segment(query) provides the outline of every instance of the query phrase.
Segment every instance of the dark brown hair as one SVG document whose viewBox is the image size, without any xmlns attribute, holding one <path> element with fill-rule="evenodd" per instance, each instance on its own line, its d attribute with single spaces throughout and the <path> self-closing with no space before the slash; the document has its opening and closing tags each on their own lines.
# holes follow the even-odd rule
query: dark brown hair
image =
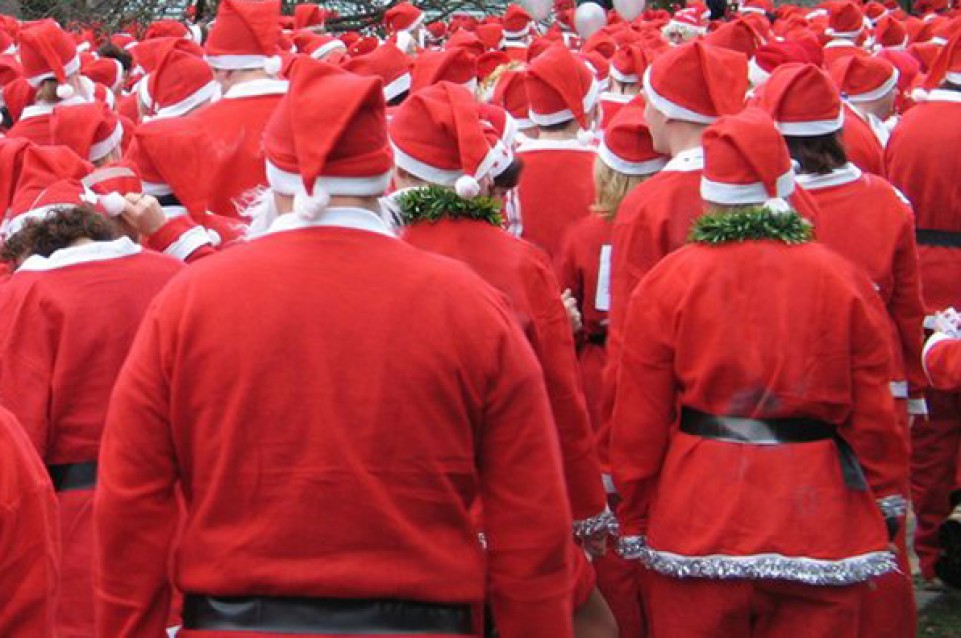
<svg viewBox="0 0 961 638">
<path fill-rule="evenodd" d="M 125 73 L 129 73 L 133 66 L 133 58 L 130 52 L 121 48 L 110 42 L 105 42 L 98 50 L 98 55 L 103 58 L 112 58 L 118 60 L 121 64 Z"/>
<path fill-rule="evenodd" d="M 494 186 L 506 189 L 514 188 L 518 185 L 523 168 L 523 161 L 515 156 L 509 166 L 502 172 L 494 178 Z"/>
<path fill-rule="evenodd" d="M 848 160 L 840 136 L 840 132 L 823 135 L 806 137 L 796 136 L 785 136 L 785 140 L 792 158 L 800 164 L 800 172 L 804 174 L 825 174 L 846 164 Z"/>
<path fill-rule="evenodd" d="M 27 221 L 22 228 L 8 239 L 0 250 L 0 260 L 7 263 L 18 264 L 28 257 L 34 255 L 48 257 L 56 251 L 70 246 L 80 239 L 87 239 L 95 241 L 107 241 L 117 238 L 120 234 L 115 224 L 92 209 L 84 206 L 58 208 L 42 219 L 32 219 Z"/>
</svg>

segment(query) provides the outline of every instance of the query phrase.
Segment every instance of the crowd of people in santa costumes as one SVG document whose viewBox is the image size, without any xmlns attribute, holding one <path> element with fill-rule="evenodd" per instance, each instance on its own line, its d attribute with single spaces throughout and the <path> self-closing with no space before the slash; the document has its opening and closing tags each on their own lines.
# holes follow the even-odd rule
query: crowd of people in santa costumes
<svg viewBox="0 0 961 638">
<path fill-rule="evenodd" d="M 279 0 L 220 0 L 215 17 L 114 26 L 0 19 L 0 635 L 12 638 L 118 638 L 389 635 L 488 638 L 911 637 L 916 630 L 910 551 L 927 588 L 961 588 L 961 312 L 961 11 L 948 0 L 921 0 L 908 12 L 892 1 L 828 0 L 812 8 L 754 0 L 727 7 L 693 1 L 667 10 L 625 0 L 613 10 L 567 0 L 512 3 L 501 15 L 434 15 L 397 1 L 359 32 L 322 4 L 299 4 L 284 16 Z"/>
</svg>

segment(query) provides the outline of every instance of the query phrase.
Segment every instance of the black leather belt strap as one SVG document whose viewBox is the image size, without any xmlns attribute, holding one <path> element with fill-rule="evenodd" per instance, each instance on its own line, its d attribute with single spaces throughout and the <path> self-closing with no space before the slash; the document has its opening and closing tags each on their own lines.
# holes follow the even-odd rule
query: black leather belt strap
<svg viewBox="0 0 961 638">
<path fill-rule="evenodd" d="M 921 245 L 961 248 L 961 232 L 924 229 L 916 229 L 916 242 Z"/>
<path fill-rule="evenodd" d="M 778 445 L 829 440 L 833 441 L 837 448 L 842 473 L 845 483 L 849 488 L 861 491 L 868 489 L 863 472 L 852 449 L 844 439 L 839 436 L 835 426 L 819 420 L 806 418 L 781 418 L 759 419 L 740 417 L 711 415 L 685 406 L 681 413 L 680 429 L 684 433 L 720 441 L 754 445 Z"/>
<path fill-rule="evenodd" d="M 219 598 L 188 594 L 184 596 L 183 615 L 183 628 L 191 630 L 207 630 L 285 633 L 380 634 L 430 635 L 434 634 L 473 635 L 471 607 L 467 605 L 429 603 L 399 600 L 330 599 L 263 597 Z"/>
<path fill-rule="evenodd" d="M 59 492 L 73 490 L 89 490 L 95 487 L 97 480 L 97 461 L 57 465 L 48 465 L 47 469 L 52 481 L 55 491 Z"/>
<path fill-rule="evenodd" d="M 171 194 L 162 196 L 156 198 L 161 207 L 178 206 L 182 206 L 180 201 L 175 195 Z"/>
<path fill-rule="evenodd" d="M 595 345 L 602 346 L 606 346 L 607 336 L 607 332 L 602 332 L 598 333 L 587 334 L 586 339 L 587 342 Z"/>
</svg>

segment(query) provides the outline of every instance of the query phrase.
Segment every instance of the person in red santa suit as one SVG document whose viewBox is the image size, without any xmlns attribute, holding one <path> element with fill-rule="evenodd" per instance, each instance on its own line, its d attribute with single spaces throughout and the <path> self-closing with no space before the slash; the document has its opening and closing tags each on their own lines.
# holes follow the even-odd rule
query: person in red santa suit
<svg viewBox="0 0 961 638">
<path fill-rule="evenodd" d="M 602 415 L 603 374 L 606 364 L 607 313 L 610 300 L 611 227 L 620 203 L 630 190 L 653 175 L 666 164 L 668 158 L 654 151 L 650 134 L 643 117 L 643 102 L 637 100 L 625 106 L 606 129 L 598 149 L 594 169 L 596 200 L 590 215 L 575 223 L 567 234 L 555 262 L 561 287 L 571 291 L 584 322 L 577 339 L 578 359 L 586 399 L 596 437 L 609 500 L 613 508 L 618 502 L 608 475 L 606 424 Z M 636 638 L 644 633 L 644 617 L 634 564 L 610 551 L 594 560 L 598 587 L 614 614 L 622 638 Z"/>
<path fill-rule="evenodd" d="M 577 369 L 572 333 L 559 286 L 546 256 L 538 248 L 503 231 L 499 202 L 479 195 L 501 166 L 513 160 L 492 129 L 484 127 L 477 102 L 465 88 L 445 82 L 415 93 L 398 109 L 389 126 L 396 164 L 396 184 L 408 190 L 397 200 L 405 240 L 416 247 L 464 262 L 511 301 L 513 311 L 540 361 L 560 441 L 575 534 L 591 551 L 602 552 L 613 520 L 606 504 L 599 465 Z M 606 636 L 615 632 L 610 614 L 594 587 L 593 573 L 582 552 L 571 544 L 578 571 L 574 594 L 576 636 Z"/>
<path fill-rule="evenodd" d="M 883 149 L 890 137 L 889 120 L 894 114 L 895 101 L 900 93 L 899 85 L 900 73 L 893 63 L 883 57 L 869 57 L 849 56 L 835 63 L 830 69 L 831 75 L 849 108 L 847 112 L 852 113 L 868 125 L 877 138 Z"/>
<path fill-rule="evenodd" d="M 642 87 L 641 83 L 644 72 L 648 65 L 648 57 L 640 44 L 632 44 L 619 48 L 611 60 L 610 69 L 610 88 L 600 94 L 601 118 L 601 128 L 606 130 L 619 111 L 641 93 Z"/>
<path fill-rule="evenodd" d="M 501 297 L 466 268 L 417 250 L 393 237 L 379 214 L 378 198 L 389 185 L 392 167 L 381 82 L 304 58 L 292 74 L 290 89 L 266 128 L 265 145 L 279 215 L 266 235 L 199 262 L 168 285 L 148 314 L 114 392 L 103 440 L 95 515 L 99 552 L 97 587 L 99 636 L 121 638 L 161 635 L 170 597 L 168 554 L 173 553 L 173 580 L 185 593 L 183 637 L 386 635 L 479 636 L 479 609 L 489 591 L 494 616 L 504 638 L 571 637 L 568 546 L 571 522 L 542 373 Z M 177 535 L 175 489 L 179 485 L 185 496 L 184 532 Z M 488 552 L 482 549 L 470 510 L 480 502 Z"/>
<path fill-rule="evenodd" d="M 0 407 L 0 547 L 3 551 L 0 555 L 0 591 L 4 591 L 4 600 L 0 608 L 0 635 L 11 638 L 56 638 L 55 612 L 58 581 L 58 558 L 60 549 L 57 504 L 47 471 L 21 425 L 7 409 Z"/>
<path fill-rule="evenodd" d="M 793 159 L 799 164 L 798 182 L 810 193 L 819 207 L 816 238 L 856 264 L 871 279 L 887 311 L 892 358 L 891 389 L 906 446 L 910 436 L 909 415 L 927 413 L 922 393 L 927 384 L 921 365 L 924 311 L 920 289 L 920 279 L 912 210 L 901 194 L 881 177 L 864 172 L 847 160 L 841 140 L 842 101 L 826 72 L 812 65 L 793 65 L 775 70 L 766 86 L 760 103 L 775 121 L 784 136 Z M 904 524 L 900 526 L 897 539 L 899 571 L 882 577 L 863 600 L 862 636 L 905 638 L 913 636 L 916 628 L 913 587 L 908 559 Z M 903 485 L 901 491 L 909 494 L 909 485 Z"/>
<path fill-rule="evenodd" d="M 529 46 L 532 34 L 536 34 L 536 28 L 533 18 L 524 8 L 517 4 L 510 4 L 503 15 L 504 41 L 504 50 L 511 61 L 522 63 L 527 63 Z"/>
<path fill-rule="evenodd" d="M 108 400 L 115 380 L 145 310 L 154 296 L 182 266 L 177 261 L 142 249 L 124 234 L 124 224 L 91 209 L 85 202 L 90 193 L 79 181 L 57 180 L 39 170 L 44 164 L 33 160 L 34 153 L 68 152 L 61 147 L 52 147 L 27 153 L 18 199 L 36 202 L 7 228 L 12 232 L 3 246 L 2 259 L 16 270 L 0 287 L 0 402 L 19 419 L 50 473 L 59 502 L 63 545 L 56 634 L 63 638 L 88 638 L 94 634 L 92 582 L 93 554 L 92 502 L 97 480 L 97 459 Z M 112 211 L 125 208 L 122 198 Z"/>
<path fill-rule="evenodd" d="M 223 93 L 222 99 L 196 111 L 184 125 L 204 130 L 211 139 L 212 146 L 196 152 L 209 155 L 215 169 L 211 177 L 209 209 L 220 216 L 236 217 L 243 206 L 245 193 L 266 185 L 262 139 L 265 126 L 287 88 L 287 82 L 274 78 L 280 70 L 278 41 L 280 36 L 280 0 L 255 1 L 251 0 L 225 0 L 219 4 L 217 16 L 205 46 L 206 58 Z"/>
<path fill-rule="evenodd" d="M 36 92 L 30 105 L 25 107 L 15 125 L 5 134 L 9 137 L 22 137 L 38 144 L 51 144 L 49 119 L 56 105 L 82 103 L 88 100 L 87 87 L 80 75 L 80 58 L 72 38 L 52 20 L 43 20 L 21 29 L 20 35 L 20 58 L 25 79 Z"/>
<path fill-rule="evenodd" d="M 926 79 L 927 99 L 906 112 L 893 133 L 885 153 L 889 179 L 912 202 L 916 217 L 916 229 L 924 302 L 929 315 L 949 307 L 961 308 L 961 297 L 957 283 L 961 277 L 961 218 L 957 204 L 961 199 L 961 186 L 956 178 L 961 168 L 955 142 L 961 131 L 961 36 L 955 36 L 942 52 Z M 938 537 L 939 526 L 951 510 L 951 495 L 961 453 L 961 408 L 958 394 L 932 389 L 926 394 L 930 418 L 916 420 L 912 428 L 912 500 L 918 523 L 914 543 L 919 559 L 922 576 L 929 581 L 936 578 L 936 565 L 940 552 Z"/>
<path fill-rule="evenodd" d="M 871 580 L 897 569 L 888 534 L 907 505 L 899 491 L 907 473 L 907 448 L 897 423 L 889 387 L 890 349 L 882 311 L 868 278 L 842 257 L 812 240 L 812 227 L 785 199 L 795 187 L 789 153 L 769 115 L 754 108 L 721 118 L 703 133 L 704 169 L 700 190 L 709 212 L 694 223 L 691 244 L 665 258 L 643 278 L 628 302 L 624 343 L 617 369 L 611 448 L 612 479 L 624 500 L 619 508 L 622 556 L 643 561 L 652 635 L 679 638 L 710 636 L 721 638 L 829 636 L 858 637 L 861 599 Z"/>
<path fill-rule="evenodd" d="M 557 253 L 564 235 L 573 223 L 587 215 L 594 198 L 593 171 L 594 154 L 592 130 L 600 88 L 593 74 L 586 64 L 561 45 L 553 45 L 532 62 L 526 72 L 526 87 L 530 102 L 530 118 L 538 128 L 538 139 L 530 139 L 520 145 L 516 152 L 525 167 L 518 186 L 518 196 L 523 218 L 522 237 L 546 251 L 551 258 Z"/>
</svg>

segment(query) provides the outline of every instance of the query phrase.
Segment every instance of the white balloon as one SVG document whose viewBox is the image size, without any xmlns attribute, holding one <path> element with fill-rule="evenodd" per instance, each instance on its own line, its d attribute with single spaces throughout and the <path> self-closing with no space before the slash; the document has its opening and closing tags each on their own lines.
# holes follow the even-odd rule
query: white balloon
<svg viewBox="0 0 961 638">
<path fill-rule="evenodd" d="M 520 0 L 521 5 L 532 17 L 536 21 L 541 21 L 545 20 L 549 17 L 552 7 L 552 0 Z"/>
<path fill-rule="evenodd" d="M 575 27 L 578 34 L 585 40 L 602 28 L 607 25 L 607 18 L 605 10 L 599 5 L 592 2 L 588 2 L 579 6 L 576 10 L 575 15 Z"/>
<path fill-rule="evenodd" d="M 646 4 L 645 0 L 613 0 L 614 7 L 618 14 L 626 21 L 632 21 L 642 13 Z"/>
</svg>

